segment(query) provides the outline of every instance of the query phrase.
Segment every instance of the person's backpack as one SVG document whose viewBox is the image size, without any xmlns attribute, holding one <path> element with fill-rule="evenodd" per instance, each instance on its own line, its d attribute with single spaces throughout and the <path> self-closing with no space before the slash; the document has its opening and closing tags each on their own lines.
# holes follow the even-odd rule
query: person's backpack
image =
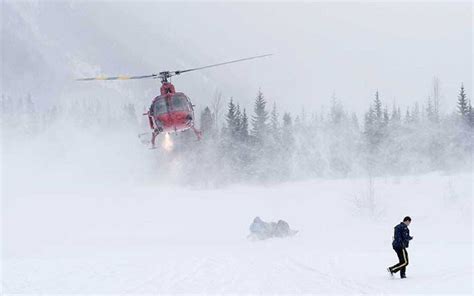
<svg viewBox="0 0 474 296">
<path fill-rule="evenodd" d="M 286 236 L 288 236 L 290 233 L 290 228 L 288 223 L 282 220 L 279 220 L 277 223 L 275 232 L 275 236 L 281 237 Z"/>
</svg>

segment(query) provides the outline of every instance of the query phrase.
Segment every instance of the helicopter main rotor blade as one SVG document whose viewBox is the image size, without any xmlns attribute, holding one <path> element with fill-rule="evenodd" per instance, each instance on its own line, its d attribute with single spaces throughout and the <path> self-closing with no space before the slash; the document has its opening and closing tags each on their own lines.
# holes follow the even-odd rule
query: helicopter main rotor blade
<svg viewBox="0 0 474 296">
<path fill-rule="evenodd" d="M 235 63 L 248 60 L 254 59 L 261 58 L 273 55 L 274 54 L 264 54 L 264 55 L 249 57 L 235 60 L 219 63 L 205 66 L 201 67 L 188 69 L 184 70 L 181 70 L 170 72 L 174 75 L 178 75 L 182 73 L 199 70 L 208 68 L 215 67 L 228 64 Z"/>
<path fill-rule="evenodd" d="M 87 78 L 75 79 L 78 81 L 85 81 L 104 80 L 125 80 L 138 79 L 153 78 L 157 77 L 157 74 L 151 74 L 151 75 L 131 76 L 113 76 L 111 77 L 101 76 L 89 78 Z"/>
<path fill-rule="evenodd" d="M 184 73 L 214 67 L 220 66 L 233 63 L 265 57 L 273 55 L 274 54 L 265 54 L 262 55 L 244 58 L 215 64 L 205 66 L 201 67 L 182 70 L 172 71 L 165 71 L 158 74 L 154 74 L 137 76 L 112 76 L 110 77 L 104 76 L 85 78 L 76 79 L 76 81 L 85 81 L 108 80 L 129 80 L 136 79 L 157 78 L 161 78 L 165 83 L 167 80 L 167 78 Z"/>
</svg>

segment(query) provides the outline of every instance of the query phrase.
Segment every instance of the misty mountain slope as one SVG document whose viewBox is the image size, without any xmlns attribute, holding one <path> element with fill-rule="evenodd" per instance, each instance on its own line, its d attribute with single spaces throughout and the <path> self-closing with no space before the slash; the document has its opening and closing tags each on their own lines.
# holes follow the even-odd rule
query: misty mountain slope
<svg viewBox="0 0 474 296">
<path fill-rule="evenodd" d="M 170 33 L 153 27 L 138 16 L 127 15 L 127 6 L 119 5 L 105 9 L 98 3 L 82 3 L 78 6 L 72 2 L 18 2 L 8 1 L 2 5 L 2 73 L 3 94 L 17 99 L 29 93 L 37 99 L 39 108 L 43 108 L 66 101 L 91 97 L 100 98 L 113 98 L 118 102 L 134 103 L 138 105 L 148 105 L 150 101 L 159 91 L 159 82 L 150 80 L 140 81 L 78 83 L 73 79 L 99 75 L 138 75 L 199 66 L 205 63 L 220 62 L 216 60 L 203 60 L 189 47 L 185 46 Z M 194 78 L 183 81 L 183 89 L 195 89 L 194 96 L 202 98 L 204 93 L 210 97 L 214 93 L 216 85 L 201 73 L 195 73 Z M 109 23 L 118 17 L 122 20 L 113 26 Z"/>
<path fill-rule="evenodd" d="M 3 286 L 5 294 L 24 293 L 338 293 L 378 294 L 383 293 L 472 293 L 472 228 L 471 224 L 472 196 L 469 175 L 442 176 L 433 174 L 421 177 L 405 177 L 397 180 L 377 178 L 374 189 L 377 196 L 375 209 L 356 201 L 356 196 L 363 196 L 367 189 L 367 180 L 325 180 L 290 183 L 268 187 L 235 186 L 218 190 L 194 190 L 163 186 L 102 186 L 94 184 L 76 186 L 84 189 L 66 190 L 60 187 L 46 190 L 33 186 L 19 190 L 10 190 L 4 201 L 4 269 Z M 390 279 L 385 269 L 396 262 L 396 256 L 391 247 L 392 228 L 407 214 L 412 215 L 411 233 L 414 237 L 409 250 L 408 280 Z M 268 221 L 283 219 L 300 232 L 294 237 L 253 242 L 246 239 L 250 222 L 257 215 Z"/>
</svg>

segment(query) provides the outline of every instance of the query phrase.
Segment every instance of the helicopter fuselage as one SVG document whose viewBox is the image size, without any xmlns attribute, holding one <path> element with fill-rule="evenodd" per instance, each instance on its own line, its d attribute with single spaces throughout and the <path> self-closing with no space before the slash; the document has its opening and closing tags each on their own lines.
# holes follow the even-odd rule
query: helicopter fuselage
<svg viewBox="0 0 474 296">
<path fill-rule="evenodd" d="M 184 93 L 175 91 L 174 85 L 168 82 L 163 82 L 160 91 L 160 95 L 154 98 L 147 114 L 148 115 L 150 128 L 153 130 L 152 143 L 153 144 L 156 137 L 159 133 L 181 132 L 190 129 L 190 128 L 194 130 L 199 139 L 201 133 L 194 128 L 194 108 L 189 98 Z"/>
</svg>

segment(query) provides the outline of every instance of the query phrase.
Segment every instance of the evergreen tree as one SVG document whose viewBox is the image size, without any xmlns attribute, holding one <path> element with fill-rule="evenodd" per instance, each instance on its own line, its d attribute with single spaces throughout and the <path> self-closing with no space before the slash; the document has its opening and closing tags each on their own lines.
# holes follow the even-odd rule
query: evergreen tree
<svg viewBox="0 0 474 296">
<path fill-rule="evenodd" d="M 301 109 L 300 120 L 301 118 L 301 123 L 304 127 L 306 124 L 306 112 L 304 106 Z"/>
<path fill-rule="evenodd" d="M 411 114 L 411 122 L 416 123 L 418 123 L 420 119 L 420 108 L 418 102 L 416 102 L 414 106 L 413 110 Z"/>
<path fill-rule="evenodd" d="M 405 118 L 405 123 L 407 124 L 412 122 L 412 119 L 408 106 L 406 111 Z"/>
<path fill-rule="evenodd" d="M 290 113 L 285 112 L 283 116 L 283 121 L 281 139 L 282 137 L 281 146 L 281 160 L 283 164 L 284 168 L 283 168 L 281 173 L 289 176 L 291 173 L 291 168 L 295 165 L 294 163 L 293 156 L 295 152 L 295 140 L 292 119 Z"/>
<path fill-rule="evenodd" d="M 469 99 L 468 111 L 469 109 L 468 115 L 469 113 L 469 118 L 468 116 L 469 121 L 469 125 L 472 127 L 474 127 L 474 112 L 472 108 L 471 102 Z"/>
<path fill-rule="evenodd" d="M 212 134 L 215 126 L 214 123 L 214 118 L 209 107 L 205 106 L 207 107 L 201 112 L 200 121 L 200 129 L 206 134 Z"/>
<path fill-rule="evenodd" d="M 351 118 L 351 122 L 353 127 L 357 130 L 359 130 L 359 121 L 356 113 L 354 112 L 353 111 Z"/>
<path fill-rule="evenodd" d="M 276 103 L 274 103 L 273 106 L 271 113 L 270 122 L 270 130 L 273 137 L 275 141 L 278 141 L 279 139 L 279 128 L 280 130 L 278 119 L 278 115 L 276 107 Z"/>
<path fill-rule="evenodd" d="M 286 132 L 288 132 L 292 125 L 292 119 L 290 113 L 284 113 L 283 118 L 283 126 Z"/>
<path fill-rule="evenodd" d="M 243 110 L 241 122 L 240 131 L 240 139 L 244 142 L 246 142 L 248 139 L 249 134 L 248 129 L 248 118 L 245 107 Z"/>
<path fill-rule="evenodd" d="M 319 122 L 319 117 L 317 113 L 316 112 L 312 112 L 311 115 L 311 127 L 316 128 L 318 127 L 320 123 Z"/>
<path fill-rule="evenodd" d="M 390 119 L 393 124 L 398 124 L 402 121 L 401 120 L 400 108 L 395 105 L 395 103 L 393 103 L 392 110 L 391 114 Z"/>
<path fill-rule="evenodd" d="M 230 136 L 235 139 L 238 132 L 238 128 L 239 128 L 238 124 L 237 115 L 237 108 L 233 101 L 232 97 L 228 105 L 228 111 L 226 115 L 226 121 L 227 125 L 226 129 Z"/>
<path fill-rule="evenodd" d="M 374 110 L 371 105 L 368 111 L 368 112 L 365 113 L 364 120 L 364 133 L 369 137 L 373 135 L 374 130 L 376 122 L 376 115 Z"/>
<path fill-rule="evenodd" d="M 236 105 L 235 118 L 235 124 L 236 128 L 235 133 L 237 139 L 240 135 L 240 132 L 242 127 L 241 120 L 242 114 L 240 110 L 240 105 L 238 104 Z"/>
<path fill-rule="evenodd" d="M 377 150 L 384 137 L 386 133 L 385 124 L 385 120 L 388 120 L 388 112 L 386 108 L 382 112 L 382 105 L 377 91 L 376 96 L 374 101 L 374 105 L 370 107 L 368 111 L 365 115 L 364 126 L 364 132 L 368 146 L 370 152 L 372 153 Z"/>
<path fill-rule="evenodd" d="M 329 115 L 332 125 L 336 125 L 341 123 L 345 118 L 345 115 L 344 110 L 342 106 L 338 101 L 334 93 L 331 99 L 331 104 L 330 113 Z"/>
<path fill-rule="evenodd" d="M 430 122 L 432 122 L 436 121 L 436 117 L 434 107 L 432 103 L 431 97 L 429 96 L 428 96 L 426 109 L 425 110 L 427 118 Z"/>
<path fill-rule="evenodd" d="M 266 102 L 264 98 L 263 94 L 260 90 L 255 100 L 254 109 L 255 114 L 252 118 L 252 134 L 257 141 L 262 141 L 264 138 L 267 131 L 268 112 L 266 110 Z"/>
<path fill-rule="evenodd" d="M 301 129 L 302 127 L 300 116 L 297 115 L 295 118 L 294 122 L 294 126 L 298 129 Z"/>
<path fill-rule="evenodd" d="M 382 104 L 380 99 L 378 90 L 377 89 L 375 96 L 374 102 L 374 106 L 373 110 L 375 115 L 375 118 L 378 123 L 381 123 L 383 114 L 382 111 Z"/>
<path fill-rule="evenodd" d="M 136 112 L 134 104 L 132 104 L 130 103 L 123 106 L 123 111 L 125 115 L 126 121 L 127 122 L 133 126 L 137 125 L 138 123 Z"/>
<path fill-rule="evenodd" d="M 32 97 L 30 93 L 28 93 L 25 99 L 23 107 L 24 107 L 24 110 L 21 110 L 21 115 L 20 117 L 28 133 L 34 133 L 38 131 L 39 124 L 39 120 L 38 115 L 36 111 L 35 106 L 33 102 Z"/>
<path fill-rule="evenodd" d="M 440 85 L 440 81 L 438 77 L 433 77 L 432 82 L 432 94 L 433 98 L 432 111 L 431 118 L 432 122 L 439 122 L 440 113 L 441 89 Z"/>
<path fill-rule="evenodd" d="M 383 116 L 382 125 L 385 126 L 387 126 L 389 123 L 389 119 L 390 121 L 388 110 L 386 106 L 384 107 Z"/>
<path fill-rule="evenodd" d="M 287 154 L 289 151 L 293 146 L 294 142 L 293 129 L 293 124 L 292 119 L 290 113 L 285 112 L 283 116 L 282 137 L 282 143 L 283 147 L 287 150 Z"/>
<path fill-rule="evenodd" d="M 469 103 L 467 99 L 467 97 L 465 93 L 463 84 L 462 83 L 460 90 L 460 92 L 458 96 L 458 111 L 461 117 L 466 121 L 469 115 Z"/>
<path fill-rule="evenodd" d="M 24 108 L 25 108 L 24 113 L 25 111 L 28 115 L 32 115 L 36 113 L 35 111 L 35 107 L 33 101 L 32 102 L 32 97 L 30 93 L 29 92 L 25 99 Z"/>
</svg>

